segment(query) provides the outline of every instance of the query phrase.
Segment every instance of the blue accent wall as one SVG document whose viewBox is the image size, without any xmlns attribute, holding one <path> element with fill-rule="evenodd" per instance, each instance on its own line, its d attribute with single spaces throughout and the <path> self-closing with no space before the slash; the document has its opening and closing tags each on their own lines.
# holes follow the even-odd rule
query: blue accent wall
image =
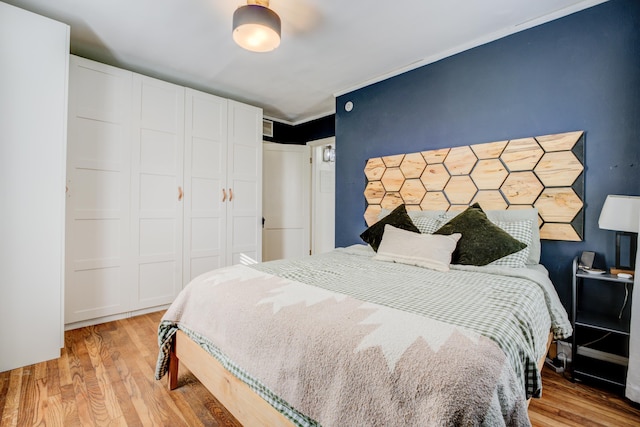
<svg viewBox="0 0 640 427">
<path fill-rule="evenodd" d="M 602 267 L 614 264 L 614 232 L 598 229 L 599 213 L 607 194 L 640 195 L 640 0 L 613 0 L 608 2 L 475 48 L 420 68 L 338 97 L 336 101 L 336 140 L 337 144 L 336 189 L 336 245 L 343 246 L 361 242 L 359 235 L 366 227 L 363 217 L 366 204 L 363 194 L 365 186 L 364 166 L 368 158 L 382 156 L 579 130 L 585 130 L 585 225 L 583 242 L 542 241 L 542 263 L 547 267 L 565 306 L 570 302 L 571 259 L 585 249 L 597 252 L 596 264 Z M 344 106 L 347 101 L 353 101 L 354 109 L 346 113 Z"/>
</svg>

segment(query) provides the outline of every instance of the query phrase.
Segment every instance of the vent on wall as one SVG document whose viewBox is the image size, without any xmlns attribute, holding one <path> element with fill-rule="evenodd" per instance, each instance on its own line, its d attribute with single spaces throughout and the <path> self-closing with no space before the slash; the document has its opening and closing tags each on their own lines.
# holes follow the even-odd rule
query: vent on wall
<svg viewBox="0 0 640 427">
<path fill-rule="evenodd" d="M 269 137 L 273 137 L 273 121 L 265 119 L 263 119 L 263 136 Z"/>
</svg>

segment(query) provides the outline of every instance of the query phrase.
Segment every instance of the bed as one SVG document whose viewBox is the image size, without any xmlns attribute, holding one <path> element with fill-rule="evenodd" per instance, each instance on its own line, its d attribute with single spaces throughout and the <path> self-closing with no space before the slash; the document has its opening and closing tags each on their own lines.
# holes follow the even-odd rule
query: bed
<svg viewBox="0 0 640 427">
<path fill-rule="evenodd" d="M 362 236 L 369 245 L 356 245 L 316 256 L 250 265 L 239 265 L 208 272 L 193 280 L 179 295 L 164 316 L 159 327 L 159 351 L 156 379 L 168 374 L 170 388 L 176 388 L 180 360 L 243 425 L 291 426 L 336 425 L 528 425 L 527 399 L 541 395 L 540 363 L 547 351 L 550 338 L 567 338 L 571 333 L 570 322 L 544 267 L 539 264 L 540 249 L 537 210 L 484 211 L 477 204 L 462 212 L 407 212 L 403 205 L 384 213 Z M 522 244 L 501 252 L 504 242 L 485 241 L 498 233 Z M 501 249 L 476 265 L 466 262 L 497 249 Z M 481 230 L 476 239 L 464 239 Z M 474 231 L 459 232 L 466 226 Z"/>
</svg>

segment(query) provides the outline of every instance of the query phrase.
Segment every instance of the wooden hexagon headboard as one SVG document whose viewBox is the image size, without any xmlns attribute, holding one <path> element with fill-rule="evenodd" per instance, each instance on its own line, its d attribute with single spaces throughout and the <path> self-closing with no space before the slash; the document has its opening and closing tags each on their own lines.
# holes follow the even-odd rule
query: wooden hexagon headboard
<svg viewBox="0 0 640 427">
<path fill-rule="evenodd" d="M 403 203 L 411 210 L 461 210 L 478 201 L 484 209 L 518 209 L 536 207 L 539 213 L 540 234 L 542 239 L 555 240 L 581 241 L 583 237 L 584 153 L 584 131 L 566 133 L 487 143 L 369 159 L 364 170 L 367 179 L 367 183 L 364 193 L 367 204 L 365 219 L 368 225 L 375 223 L 382 208 L 391 209 Z"/>
</svg>

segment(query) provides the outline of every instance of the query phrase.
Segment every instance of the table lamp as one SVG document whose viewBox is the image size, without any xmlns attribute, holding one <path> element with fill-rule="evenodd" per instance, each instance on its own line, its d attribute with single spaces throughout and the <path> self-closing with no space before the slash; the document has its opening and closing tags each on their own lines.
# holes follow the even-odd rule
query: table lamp
<svg viewBox="0 0 640 427">
<path fill-rule="evenodd" d="M 637 247 L 637 238 L 640 225 L 640 196 L 608 195 L 602 208 L 598 222 L 599 228 L 616 231 L 616 248 L 615 267 L 611 269 L 611 274 L 620 273 L 627 273 L 634 274 L 635 262 Z M 621 265 L 620 254 L 621 241 L 624 239 L 629 241 L 629 259 L 627 265 Z"/>
</svg>

